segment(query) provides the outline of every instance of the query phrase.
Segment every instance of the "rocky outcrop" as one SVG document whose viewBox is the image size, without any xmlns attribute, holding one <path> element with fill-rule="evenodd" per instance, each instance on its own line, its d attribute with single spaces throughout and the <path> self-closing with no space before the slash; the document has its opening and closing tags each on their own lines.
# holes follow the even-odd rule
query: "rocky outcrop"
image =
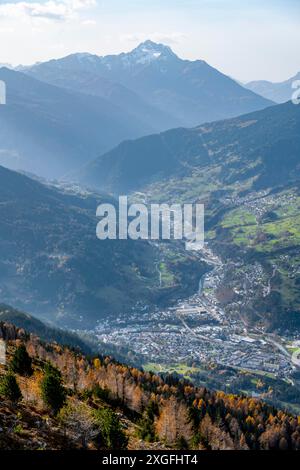
<svg viewBox="0 0 300 470">
<path fill-rule="evenodd" d="M 0 322 L 0 339 L 2 339 L 6 341 L 15 340 L 19 339 L 22 340 L 26 339 L 26 334 L 24 330 L 13 325 L 9 323 L 4 322 Z"/>
</svg>

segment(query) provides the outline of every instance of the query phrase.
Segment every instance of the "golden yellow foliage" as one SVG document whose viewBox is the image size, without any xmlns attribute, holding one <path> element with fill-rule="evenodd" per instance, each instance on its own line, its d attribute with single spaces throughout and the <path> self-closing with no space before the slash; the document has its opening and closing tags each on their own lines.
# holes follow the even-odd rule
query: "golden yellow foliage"
<svg viewBox="0 0 300 470">
<path fill-rule="evenodd" d="M 101 365 L 101 362 L 99 358 L 95 358 L 93 362 L 94 363 L 94 367 L 97 369 L 100 369 Z"/>
</svg>

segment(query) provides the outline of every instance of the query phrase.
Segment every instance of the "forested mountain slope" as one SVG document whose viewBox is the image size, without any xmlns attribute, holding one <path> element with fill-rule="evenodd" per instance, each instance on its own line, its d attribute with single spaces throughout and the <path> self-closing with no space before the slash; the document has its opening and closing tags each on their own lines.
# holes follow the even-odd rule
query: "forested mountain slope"
<svg viewBox="0 0 300 470">
<path fill-rule="evenodd" d="M 189 383 L 170 376 L 163 378 L 115 362 L 109 357 L 89 358 L 57 345 L 44 344 L 36 337 L 31 336 L 9 324 L 0 323 L 0 335 L 7 343 L 7 360 L 14 372 L 20 392 L 14 388 L 14 401 L 21 403 L 12 409 L 5 399 L 13 390 L 7 384 L 7 368 L 0 365 L 1 381 L 1 392 L 0 418 L 3 429 L 0 438 L 1 446 L 7 448 L 65 448 L 123 448 L 132 442 L 135 436 L 140 436 L 149 442 L 158 441 L 158 448 L 164 448 L 163 442 L 172 447 L 199 449 L 237 449 L 241 450 L 256 449 L 299 449 L 300 431 L 298 419 L 258 400 L 216 392 L 211 392 L 204 388 L 196 388 Z M 121 422 L 111 416 L 118 410 Z M 51 378 L 51 393 L 46 385 Z M 49 418 L 44 420 L 45 412 L 51 413 Z M 20 350 L 20 343 L 25 346 L 26 352 Z M 131 422 L 126 421 L 126 415 L 131 417 Z M 15 423 L 14 428 L 10 426 L 11 422 Z M 30 358 L 30 363 L 26 357 L 28 353 Z"/>
</svg>

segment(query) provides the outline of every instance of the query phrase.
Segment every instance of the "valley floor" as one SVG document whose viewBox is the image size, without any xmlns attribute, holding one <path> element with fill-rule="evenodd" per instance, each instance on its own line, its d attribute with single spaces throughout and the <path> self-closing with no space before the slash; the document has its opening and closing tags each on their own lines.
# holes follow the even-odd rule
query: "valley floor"
<svg viewBox="0 0 300 470">
<path fill-rule="evenodd" d="M 244 392 L 253 396 L 281 402 L 281 406 L 287 406 L 282 402 L 283 397 L 274 396 L 273 386 L 284 389 L 288 386 L 293 388 L 298 399 L 298 384 L 294 376 L 298 369 L 297 358 L 300 343 L 295 335 L 280 336 L 266 332 L 265 326 L 251 326 L 242 314 L 243 305 L 229 306 L 221 301 L 226 294 L 224 280 L 228 267 L 207 245 L 203 251 L 203 258 L 212 270 L 200 278 L 198 292 L 187 299 L 180 299 L 175 306 L 162 310 L 147 311 L 143 314 L 132 314 L 129 321 L 121 316 L 113 320 L 101 321 L 93 332 L 101 342 L 123 347 L 136 353 L 145 358 L 142 365 L 147 370 L 158 372 L 176 372 L 198 383 L 238 393 Z M 257 262 L 250 266 L 245 266 L 242 274 L 249 285 L 249 292 L 258 284 L 266 297 L 270 292 L 272 280 Z M 288 406 L 295 411 L 299 411 L 299 400 L 293 398 Z"/>
</svg>

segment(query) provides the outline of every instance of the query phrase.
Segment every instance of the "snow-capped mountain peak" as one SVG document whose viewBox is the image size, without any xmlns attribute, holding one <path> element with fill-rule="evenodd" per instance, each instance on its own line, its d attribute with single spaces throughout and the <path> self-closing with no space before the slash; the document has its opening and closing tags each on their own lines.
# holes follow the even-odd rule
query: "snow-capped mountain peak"
<svg viewBox="0 0 300 470">
<path fill-rule="evenodd" d="M 132 64 L 137 65 L 135 64 L 140 64 L 144 65 L 149 64 L 154 61 L 158 59 L 166 58 L 171 56 L 176 57 L 171 48 L 165 45 L 155 43 L 150 40 L 146 40 L 130 52 L 126 54 L 123 54 L 123 62 L 128 64 L 128 65 Z"/>
</svg>

